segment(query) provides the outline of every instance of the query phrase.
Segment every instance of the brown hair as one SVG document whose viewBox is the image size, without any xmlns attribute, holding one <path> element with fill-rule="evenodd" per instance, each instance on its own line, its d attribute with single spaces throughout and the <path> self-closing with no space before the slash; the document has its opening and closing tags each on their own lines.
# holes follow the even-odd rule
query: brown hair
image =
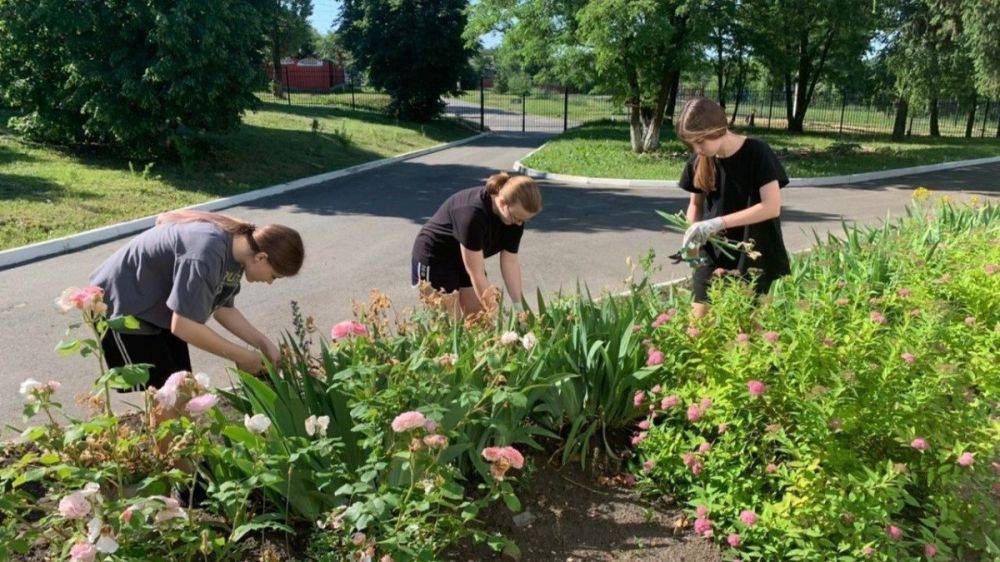
<svg viewBox="0 0 1000 562">
<path fill-rule="evenodd" d="M 197 222 L 209 222 L 230 234 L 245 236 L 254 252 L 263 252 L 267 254 L 269 263 L 279 275 L 284 277 L 296 275 L 300 269 L 304 260 L 304 246 L 299 233 L 293 229 L 279 224 L 269 224 L 259 228 L 253 224 L 224 214 L 190 210 L 164 212 L 156 218 L 156 225 L 171 223 L 178 224 Z"/>
<path fill-rule="evenodd" d="M 505 172 L 500 172 L 489 177 L 486 184 L 486 191 L 493 196 L 499 196 L 509 205 L 519 204 L 527 213 L 536 214 L 542 210 L 542 200 L 540 190 L 534 180 L 526 176 L 512 176 Z"/>
<path fill-rule="evenodd" d="M 679 139 L 690 147 L 697 142 L 720 138 L 728 131 L 727 117 L 724 110 L 714 101 L 699 97 L 689 100 L 683 107 L 677 126 L 677 132 Z M 694 178 L 694 186 L 707 193 L 715 190 L 715 168 L 709 156 L 699 155 L 696 164 Z"/>
</svg>

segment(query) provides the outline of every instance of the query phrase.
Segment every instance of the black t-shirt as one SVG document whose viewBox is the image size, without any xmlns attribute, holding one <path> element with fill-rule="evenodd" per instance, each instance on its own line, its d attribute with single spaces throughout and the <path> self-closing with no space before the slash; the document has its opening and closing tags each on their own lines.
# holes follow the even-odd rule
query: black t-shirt
<svg viewBox="0 0 1000 562">
<path fill-rule="evenodd" d="M 503 251 L 517 254 L 523 231 L 523 225 L 506 225 L 492 209 L 491 197 L 484 187 L 476 187 L 459 191 L 448 198 L 424 226 L 416 238 L 413 251 L 413 258 L 425 264 L 462 263 L 459 244 L 473 251 L 482 251 L 486 258 Z"/>
<path fill-rule="evenodd" d="M 761 202 L 760 188 L 772 181 L 778 181 L 779 187 L 785 187 L 789 182 L 786 172 L 774 152 L 765 142 L 748 136 L 737 152 L 726 158 L 716 158 L 716 189 L 705 196 L 703 220 L 722 216 L 740 211 Z M 756 260 L 743 259 L 741 269 L 758 268 L 771 275 L 783 275 L 790 272 L 788 255 L 783 242 L 779 217 L 755 224 L 727 229 L 721 234 L 735 242 L 753 239 L 755 250 L 762 255 Z M 680 188 L 693 193 L 704 193 L 694 185 L 694 171 L 697 157 L 693 155 L 684 168 L 678 183 Z M 705 244 L 703 254 L 714 266 L 734 268 L 737 264 L 718 251 L 710 244 Z"/>
</svg>

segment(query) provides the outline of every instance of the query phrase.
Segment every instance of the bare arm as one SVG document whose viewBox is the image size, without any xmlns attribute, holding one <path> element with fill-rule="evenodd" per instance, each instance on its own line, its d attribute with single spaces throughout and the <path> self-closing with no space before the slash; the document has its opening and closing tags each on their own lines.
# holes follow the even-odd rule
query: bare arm
<svg viewBox="0 0 1000 562">
<path fill-rule="evenodd" d="M 518 307 L 521 303 L 523 298 L 522 275 L 522 271 L 517 254 L 503 251 L 500 256 L 501 272 L 507 288 L 508 293 L 513 303 Z"/>
<path fill-rule="evenodd" d="M 180 315 L 175 312 L 172 316 L 171 325 L 171 332 L 184 341 L 202 350 L 235 362 L 241 369 L 254 373 L 260 370 L 261 364 L 259 356 L 254 352 L 233 343 L 222 337 L 208 326 L 199 323 Z"/>
<path fill-rule="evenodd" d="M 704 199 L 704 195 L 693 193 L 690 196 L 690 201 L 687 209 L 686 218 L 689 223 L 694 223 L 701 219 L 703 213 Z"/>
<path fill-rule="evenodd" d="M 777 181 L 771 181 L 760 188 L 761 202 L 740 211 L 726 215 L 722 217 L 725 227 L 729 228 L 759 223 L 780 216 L 781 204 L 780 188 Z"/>
<path fill-rule="evenodd" d="M 262 351 L 272 363 L 277 363 L 280 356 L 277 346 L 264 334 L 251 324 L 239 310 L 234 307 L 221 307 L 214 314 L 214 318 L 227 330 L 248 344 Z"/>
<path fill-rule="evenodd" d="M 472 282 L 473 288 L 482 305 L 486 308 L 490 308 L 492 305 L 490 293 L 490 284 L 486 276 L 484 255 L 482 251 L 474 251 L 470 250 L 464 246 L 460 245 L 460 249 L 463 262 Z"/>
</svg>

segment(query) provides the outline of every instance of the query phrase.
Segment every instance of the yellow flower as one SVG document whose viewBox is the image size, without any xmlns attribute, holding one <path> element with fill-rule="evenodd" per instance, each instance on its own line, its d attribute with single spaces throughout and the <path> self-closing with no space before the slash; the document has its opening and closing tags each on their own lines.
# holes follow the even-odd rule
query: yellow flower
<svg viewBox="0 0 1000 562">
<path fill-rule="evenodd" d="M 930 190 L 925 187 L 917 187 L 912 194 L 912 199 L 916 201 L 922 201 L 927 199 L 930 195 Z"/>
</svg>

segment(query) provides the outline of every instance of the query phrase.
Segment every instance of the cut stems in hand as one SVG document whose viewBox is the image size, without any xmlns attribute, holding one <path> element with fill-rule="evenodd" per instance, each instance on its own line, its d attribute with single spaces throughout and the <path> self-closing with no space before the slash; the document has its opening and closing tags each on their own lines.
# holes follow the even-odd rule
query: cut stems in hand
<svg viewBox="0 0 1000 562">
<path fill-rule="evenodd" d="M 745 252 L 750 260 L 755 260 L 760 256 L 759 252 L 754 251 L 752 241 L 734 243 L 727 238 L 719 234 L 714 234 L 706 242 L 711 244 L 723 254 L 731 259 L 735 259 L 734 253 Z M 691 224 L 681 212 L 670 214 L 660 211 L 655 212 L 667 221 L 667 229 L 683 234 L 687 231 Z M 695 255 L 691 255 L 688 248 L 683 248 L 669 256 L 676 263 L 687 262 L 692 268 L 707 264 L 707 259 Z"/>
</svg>

